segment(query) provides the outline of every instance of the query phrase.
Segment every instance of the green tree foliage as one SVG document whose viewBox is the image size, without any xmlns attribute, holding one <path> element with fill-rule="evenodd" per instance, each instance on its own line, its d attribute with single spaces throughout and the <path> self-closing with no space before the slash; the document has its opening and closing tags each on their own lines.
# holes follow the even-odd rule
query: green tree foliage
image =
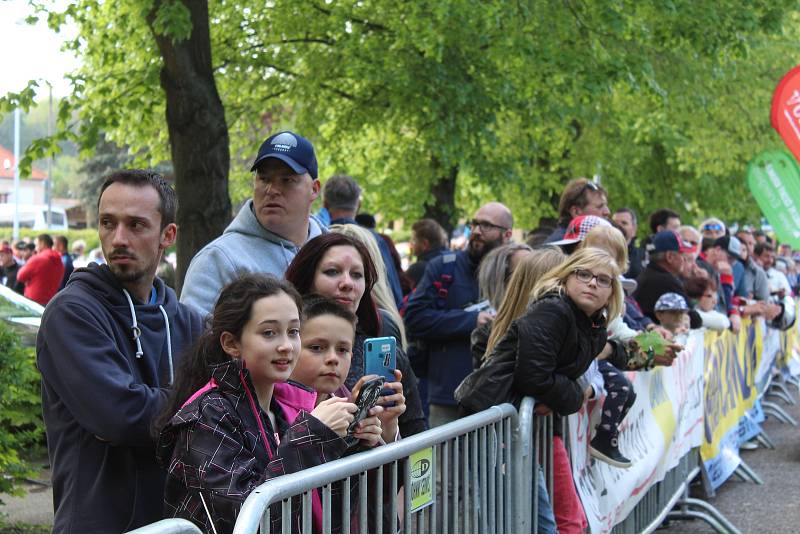
<svg viewBox="0 0 800 534">
<path fill-rule="evenodd" d="M 42 445 L 43 435 L 43 425 L 41 414 L 39 373 L 36 369 L 33 348 L 21 346 L 18 333 L 14 332 L 4 323 L 0 323 L 0 492 L 16 494 L 20 493 L 18 486 L 22 479 L 33 476 L 33 471 L 23 455 Z"/>
<path fill-rule="evenodd" d="M 128 146 L 141 164 L 176 158 L 176 116 L 169 111 L 165 94 L 177 83 L 219 93 L 230 140 L 232 195 L 238 201 L 249 194 L 248 166 L 261 139 L 278 128 L 292 127 L 312 138 L 318 148 L 322 177 L 347 171 L 366 184 L 364 209 L 412 219 L 426 213 L 448 222 L 492 197 L 511 205 L 521 226 L 533 226 L 540 217 L 550 216 L 565 181 L 576 176 L 601 174 L 614 206 L 630 204 L 642 213 L 669 204 L 691 219 L 711 212 L 739 220 L 757 217 L 743 179 L 745 163 L 761 149 L 780 142 L 769 130 L 769 95 L 782 74 L 798 60 L 790 45 L 796 37 L 796 0 L 700 0 L 580 2 L 575 0 L 507 2 L 460 0 L 402 3 L 379 0 L 273 0 L 267 3 L 220 0 L 207 5 L 213 88 L 191 72 L 176 80 L 175 60 L 183 56 L 168 48 L 188 41 L 197 44 L 198 2 L 126 0 L 111 3 L 94 0 L 75 1 L 63 12 L 54 12 L 48 1 L 34 0 L 35 7 L 56 27 L 68 17 L 78 25 L 79 37 L 70 45 L 84 60 L 74 79 L 74 94 L 58 113 L 64 128 L 76 116 L 73 134 L 87 150 L 95 147 L 101 131 L 117 144 Z M 181 201 L 198 189 L 180 191 L 181 165 L 176 164 Z M 6 104 L 30 99 L 30 91 L 6 99 Z M 205 196 L 217 199 L 228 190 L 212 190 Z M 218 153 L 207 167 L 219 173 Z"/>
</svg>

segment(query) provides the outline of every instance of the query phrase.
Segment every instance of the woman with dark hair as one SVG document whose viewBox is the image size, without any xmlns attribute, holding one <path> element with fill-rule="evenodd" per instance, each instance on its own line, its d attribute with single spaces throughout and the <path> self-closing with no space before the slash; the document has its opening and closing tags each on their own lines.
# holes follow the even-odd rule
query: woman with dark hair
<svg viewBox="0 0 800 534">
<path fill-rule="evenodd" d="M 351 389 L 365 372 L 363 343 L 368 338 L 389 335 L 394 327 L 375 305 L 371 292 L 378 278 L 376 269 L 365 246 L 357 240 L 344 234 L 330 233 L 316 237 L 304 245 L 290 264 L 285 274 L 286 279 L 293 284 L 302 295 L 317 294 L 337 301 L 355 314 L 358 320 L 350 370 L 344 385 Z M 401 436 L 410 436 L 426 429 L 415 375 L 405 354 L 399 346 L 397 352 L 397 366 L 402 374 L 402 383 L 406 398 L 406 412 L 399 417 L 399 428 Z"/>
</svg>

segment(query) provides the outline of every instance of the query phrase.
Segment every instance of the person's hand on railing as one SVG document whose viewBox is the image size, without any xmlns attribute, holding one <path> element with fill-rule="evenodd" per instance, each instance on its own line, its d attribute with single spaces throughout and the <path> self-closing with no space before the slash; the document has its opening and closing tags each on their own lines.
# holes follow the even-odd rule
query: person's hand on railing
<svg viewBox="0 0 800 534">
<path fill-rule="evenodd" d="M 761 301 L 750 304 L 740 306 L 739 310 L 741 315 L 745 316 L 764 315 L 766 311 L 766 302 Z"/>
<path fill-rule="evenodd" d="M 354 414 L 357 410 L 356 405 L 341 397 L 333 397 L 321 402 L 310 414 L 315 417 L 341 437 L 345 437 L 349 425 L 354 419 Z"/>
<path fill-rule="evenodd" d="M 783 309 L 779 304 L 773 303 L 768 303 L 764 302 L 764 316 L 767 321 L 771 321 L 778 317 L 783 310 Z"/>
<path fill-rule="evenodd" d="M 541 403 L 537 403 L 534 408 L 534 413 L 535 411 L 536 415 L 545 416 L 549 415 L 552 413 L 552 409 L 548 406 L 545 404 Z"/>
<path fill-rule="evenodd" d="M 730 326 L 731 330 L 734 334 L 738 334 L 741 328 L 741 317 L 737 314 L 729 314 Z"/>
<path fill-rule="evenodd" d="M 726 261 L 718 261 L 714 267 L 716 271 L 720 274 L 731 275 L 732 277 L 733 273 L 732 267 L 730 263 Z"/>
<path fill-rule="evenodd" d="M 384 442 L 388 443 L 396 441 L 398 437 L 398 422 L 399 418 L 406 410 L 406 405 L 403 387 L 401 382 L 402 378 L 402 374 L 400 370 L 394 370 L 395 381 L 384 384 L 384 388 L 394 390 L 393 394 L 379 397 L 378 404 L 383 407 L 383 412 L 378 415 L 381 421 L 383 429 L 382 435 Z"/>
<path fill-rule="evenodd" d="M 671 366 L 678 353 L 682 351 L 684 347 L 682 345 L 675 343 L 671 343 L 667 345 L 664 355 L 655 355 L 653 359 L 653 364 L 657 366 Z"/>
<path fill-rule="evenodd" d="M 597 360 L 604 360 L 608 358 L 613 354 L 614 348 L 610 343 L 606 342 L 602 350 L 596 357 Z"/>
</svg>

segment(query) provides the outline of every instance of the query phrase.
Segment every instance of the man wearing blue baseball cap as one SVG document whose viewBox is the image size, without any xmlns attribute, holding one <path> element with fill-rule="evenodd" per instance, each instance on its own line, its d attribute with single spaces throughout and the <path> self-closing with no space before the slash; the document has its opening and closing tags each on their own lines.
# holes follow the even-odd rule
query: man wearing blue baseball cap
<svg viewBox="0 0 800 534">
<path fill-rule="evenodd" d="M 181 302 L 192 306 L 206 314 L 210 313 L 221 289 L 242 272 L 263 273 L 281 277 L 301 246 L 309 240 L 325 232 L 325 228 L 309 211 L 320 190 L 317 162 L 313 146 L 307 139 L 293 132 L 285 131 L 270 136 L 260 147 L 251 168 L 254 173 L 253 198 L 247 201 L 222 235 L 207 245 L 192 259 L 182 288 Z"/>
<path fill-rule="evenodd" d="M 647 247 L 649 262 L 637 281 L 639 285 L 633 295 L 644 314 L 656 322 L 655 305 L 659 298 L 666 293 L 675 293 L 688 301 L 686 294 L 682 277 L 687 273 L 688 268 L 692 263 L 690 254 L 695 253 L 695 248 L 683 240 L 677 232 L 669 230 L 663 230 L 654 235 L 652 241 Z M 689 315 L 692 328 L 699 328 L 702 324 L 702 319 L 696 311 L 691 311 Z"/>
</svg>

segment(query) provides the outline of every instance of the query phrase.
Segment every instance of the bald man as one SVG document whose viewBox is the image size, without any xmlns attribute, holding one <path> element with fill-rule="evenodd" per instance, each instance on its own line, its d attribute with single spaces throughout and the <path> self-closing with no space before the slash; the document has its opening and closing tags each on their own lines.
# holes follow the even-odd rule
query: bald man
<svg viewBox="0 0 800 534">
<path fill-rule="evenodd" d="M 469 224 L 471 231 L 467 250 L 446 253 L 429 261 L 424 274 L 409 301 L 405 316 L 407 331 L 418 350 L 417 358 L 427 360 L 427 380 L 430 406 L 429 421 L 431 428 L 458 419 L 457 404 L 453 396 L 455 389 L 472 370 L 470 350 L 470 335 L 472 330 L 492 319 L 494 311 L 486 309 L 479 301 L 477 271 L 481 260 L 491 249 L 510 241 L 513 222 L 511 211 L 501 203 L 493 202 L 480 207 Z"/>
</svg>

